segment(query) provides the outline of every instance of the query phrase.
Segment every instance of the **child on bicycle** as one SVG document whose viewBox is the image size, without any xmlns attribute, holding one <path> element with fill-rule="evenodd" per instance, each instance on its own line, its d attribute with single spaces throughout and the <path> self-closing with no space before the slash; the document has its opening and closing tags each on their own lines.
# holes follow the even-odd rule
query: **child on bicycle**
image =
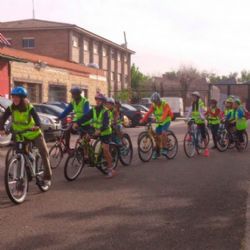
<svg viewBox="0 0 250 250">
<path fill-rule="evenodd" d="M 240 145 L 243 149 L 244 147 L 244 139 L 243 134 L 247 128 L 247 121 L 245 113 L 245 109 L 244 108 L 241 104 L 241 103 L 240 99 L 236 98 L 233 104 L 234 114 L 234 118 L 236 134 L 240 143 Z"/>
<path fill-rule="evenodd" d="M 146 114 L 141 120 L 140 123 L 144 123 L 148 120 L 149 116 L 153 113 L 155 116 L 157 125 L 156 129 L 156 133 L 157 137 L 156 138 L 157 148 L 153 153 L 152 159 L 157 159 L 159 155 L 157 151 L 160 150 L 160 154 L 165 156 L 167 153 L 167 148 L 166 150 L 167 144 L 167 132 L 170 126 L 173 116 L 173 114 L 169 105 L 166 101 L 162 100 L 161 99 L 160 94 L 156 92 L 152 94 L 151 99 L 152 104 L 149 110 Z"/>
<path fill-rule="evenodd" d="M 200 130 L 202 139 L 204 144 L 205 149 L 204 152 L 204 156 L 207 157 L 209 156 L 208 143 L 206 133 L 206 129 L 205 120 L 206 120 L 205 116 L 206 110 L 205 105 L 201 98 L 200 94 L 198 91 L 194 91 L 192 94 L 192 104 L 189 111 L 187 115 L 187 118 L 191 118 L 196 124 Z"/>
<path fill-rule="evenodd" d="M 22 87 L 17 87 L 12 90 L 11 94 L 13 103 L 6 109 L 0 121 L 0 135 L 4 135 L 5 133 L 4 129 L 4 125 L 10 116 L 12 117 L 12 129 L 14 133 L 18 133 L 23 132 L 22 134 L 25 139 L 32 142 L 38 149 L 41 156 L 44 168 L 44 185 L 48 186 L 51 185 L 51 180 L 52 174 L 47 146 L 44 137 L 40 128 L 41 124 L 40 119 L 38 115 L 33 107 L 27 98 L 27 90 Z"/>
<path fill-rule="evenodd" d="M 211 99 L 210 101 L 210 105 L 205 115 L 208 121 L 209 126 L 211 131 L 214 145 L 212 148 L 212 149 L 216 149 L 217 147 L 217 135 L 220 123 L 221 113 L 220 109 L 217 106 L 217 102 L 215 99 Z"/>
<path fill-rule="evenodd" d="M 72 96 L 72 100 L 70 104 L 66 107 L 62 114 L 59 116 L 59 120 L 62 120 L 73 111 L 74 113 L 74 115 L 73 122 L 77 122 L 83 115 L 88 113 L 89 111 L 89 103 L 87 99 L 81 96 L 82 91 L 80 87 L 72 87 L 70 91 Z M 65 131 L 65 137 L 66 151 L 70 150 L 70 140 L 72 129 L 70 129 Z M 90 121 L 87 121 L 87 122 L 81 125 L 82 130 L 87 131 L 90 129 Z"/>
<path fill-rule="evenodd" d="M 95 129 L 95 136 L 97 136 L 100 138 L 102 145 L 104 156 L 108 164 L 108 173 L 107 177 L 111 178 L 115 175 L 115 171 L 112 168 L 112 157 L 109 149 L 109 145 L 111 141 L 112 135 L 112 129 L 110 125 L 110 120 L 108 111 L 104 106 L 106 99 L 104 95 L 100 93 L 97 93 L 95 97 L 96 102 L 96 106 L 91 109 L 88 113 L 84 115 L 75 123 L 74 122 L 73 128 L 76 128 L 82 124 L 86 122 L 91 120 L 92 127 Z"/>
</svg>

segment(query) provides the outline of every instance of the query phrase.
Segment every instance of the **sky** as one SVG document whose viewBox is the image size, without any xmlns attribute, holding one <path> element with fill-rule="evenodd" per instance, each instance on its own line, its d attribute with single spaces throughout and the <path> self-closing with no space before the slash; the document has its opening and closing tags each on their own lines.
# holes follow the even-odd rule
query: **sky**
<svg viewBox="0 0 250 250">
<path fill-rule="evenodd" d="M 226 74 L 243 70 L 250 70 L 250 17 L 249 13 L 250 5 L 250 0 L 133 0 L 35 0 L 35 18 L 75 24 L 86 29 L 120 44 L 124 43 L 123 30 L 127 35 L 128 47 L 137 53 L 132 56 L 132 60 L 144 74 L 159 75 L 167 71 L 175 70 L 183 66 L 193 66 L 202 71 L 213 72 L 219 74 Z M 0 21 L 6 21 L 32 18 L 32 0 L 0 0 Z"/>
</svg>

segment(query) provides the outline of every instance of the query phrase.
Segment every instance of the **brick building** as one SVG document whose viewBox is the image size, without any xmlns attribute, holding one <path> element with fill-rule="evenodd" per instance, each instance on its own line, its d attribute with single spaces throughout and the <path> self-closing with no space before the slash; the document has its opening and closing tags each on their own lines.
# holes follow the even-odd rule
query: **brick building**
<svg viewBox="0 0 250 250">
<path fill-rule="evenodd" d="M 80 86 L 83 90 L 85 96 L 89 98 L 91 104 L 95 103 L 94 97 L 97 91 L 99 91 L 107 95 L 108 89 L 105 75 L 103 70 L 90 68 L 82 65 L 73 63 L 50 57 L 30 53 L 23 51 L 5 47 L 0 47 L 0 66 L 2 61 L 8 61 L 9 69 L 9 76 L 8 80 L 12 85 L 9 87 L 19 86 L 23 86 L 27 88 L 29 93 L 29 97 L 32 102 L 38 102 L 36 103 L 51 101 L 70 101 L 70 95 L 69 91 L 72 86 Z M 0 73 L 4 71 L 0 67 Z"/>
<path fill-rule="evenodd" d="M 0 30 L 12 45 L 13 48 L 24 50 L 39 54 L 53 57 L 85 65 L 88 65 L 92 63 L 98 65 L 104 72 L 107 78 L 109 91 L 110 95 L 114 95 L 122 89 L 129 89 L 131 84 L 130 68 L 131 66 L 131 56 L 134 52 L 126 47 L 126 45 L 119 45 L 107 39 L 86 30 L 75 25 L 55 22 L 46 21 L 34 19 L 25 20 L 6 22 L 0 22 Z"/>
</svg>

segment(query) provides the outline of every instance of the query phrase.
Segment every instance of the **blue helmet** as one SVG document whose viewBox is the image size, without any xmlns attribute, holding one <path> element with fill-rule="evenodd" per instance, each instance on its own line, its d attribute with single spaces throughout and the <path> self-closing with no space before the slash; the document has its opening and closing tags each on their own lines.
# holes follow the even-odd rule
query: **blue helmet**
<svg viewBox="0 0 250 250">
<path fill-rule="evenodd" d="M 72 87 L 70 91 L 72 94 L 81 94 L 82 90 L 80 87 Z"/>
<path fill-rule="evenodd" d="M 13 90 L 12 88 L 11 95 L 22 97 L 24 98 L 27 97 L 28 94 L 26 89 L 24 87 L 18 86 L 20 87 L 15 87 Z"/>
</svg>

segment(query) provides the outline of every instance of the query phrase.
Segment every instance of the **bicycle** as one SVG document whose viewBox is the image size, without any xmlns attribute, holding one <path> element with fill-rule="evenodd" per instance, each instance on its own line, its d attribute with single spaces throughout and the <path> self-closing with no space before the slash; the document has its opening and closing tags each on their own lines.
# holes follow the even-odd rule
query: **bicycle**
<svg viewBox="0 0 250 250">
<path fill-rule="evenodd" d="M 205 149 L 208 146 L 210 139 L 209 133 L 207 127 L 205 132 L 206 134 L 206 144 L 203 142 L 200 129 L 193 119 L 192 118 L 189 122 L 188 120 L 188 130 L 184 138 L 184 151 L 187 157 L 190 158 L 194 156 L 196 151 L 197 154 L 201 154 L 201 151 Z"/>
<path fill-rule="evenodd" d="M 94 167 L 98 169 L 102 174 L 107 175 L 108 173 L 107 163 L 104 157 L 101 142 L 100 140 L 93 136 L 84 136 L 81 134 L 77 140 L 73 151 L 68 157 L 65 163 L 64 170 L 64 175 L 67 180 L 70 181 L 76 180 L 81 173 L 86 163 L 90 167 Z M 112 158 L 112 169 L 116 169 L 118 163 L 119 153 L 117 145 L 114 142 L 109 145 Z M 85 158 L 85 152 L 86 152 L 88 158 Z"/>
<path fill-rule="evenodd" d="M 128 166 L 131 164 L 133 157 L 133 147 L 131 139 L 129 135 L 130 134 L 124 133 L 121 134 L 117 132 L 116 128 L 113 128 L 113 133 L 112 138 L 113 136 L 113 141 L 118 145 L 119 155 L 119 159 L 122 165 L 127 166 Z"/>
<path fill-rule="evenodd" d="M 146 131 L 141 132 L 138 136 L 138 141 L 137 139 L 138 147 L 138 154 L 141 161 L 146 162 L 150 161 L 152 158 L 152 156 L 155 149 L 159 154 L 159 149 L 157 146 L 156 139 L 157 141 L 157 135 L 153 128 L 152 124 L 151 122 L 146 125 Z M 178 152 L 178 142 L 176 137 L 174 133 L 170 130 L 168 130 L 166 135 L 167 142 L 166 143 L 166 148 L 165 148 L 167 152 L 165 156 L 166 158 L 170 159 L 174 159 L 176 156 Z"/>
<path fill-rule="evenodd" d="M 50 148 L 49 153 L 50 158 L 51 166 L 52 169 L 56 169 L 60 164 L 61 163 L 65 152 L 70 153 L 70 150 L 67 148 L 65 140 L 65 133 L 69 131 L 71 128 L 71 126 L 69 126 L 66 128 L 61 129 L 61 133 L 59 137 L 57 137 L 55 144 Z"/>
<path fill-rule="evenodd" d="M 15 153 L 7 164 L 5 170 L 4 178 L 5 182 L 5 187 L 7 194 L 11 201 L 16 204 L 20 204 L 24 202 L 27 196 L 29 186 L 29 182 L 31 182 L 35 177 L 36 184 L 41 191 L 45 192 L 49 190 L 51 184 L 45 184 L 43 179 L 44 173 L 44 169 L 41 157 L 38 151 L 30 141 L 26 141 L 24 137 L 23 138 L 23 133 L 28 131 L 24 131 L 20 133 L 14 133 L 15 141 Z"/>
<path fill-rule="evenodd" d="M 237 133 L 234 127 L 230 128 L 226 128 L 228 127 L 224 124 L 226 123 L 224 121 L 220 126 L 219 130 L 218 130 L 217 149 L 221 152 L 223 152 L 227 150 L 227 149 L 231 149 L 235 148 L 240 152 L 245 151 L 248 145 L 248 136 L 247 131 L 243 131 L 243 141 L 244 139 L 243 147 L 239 140 Z"/>
</svg>

